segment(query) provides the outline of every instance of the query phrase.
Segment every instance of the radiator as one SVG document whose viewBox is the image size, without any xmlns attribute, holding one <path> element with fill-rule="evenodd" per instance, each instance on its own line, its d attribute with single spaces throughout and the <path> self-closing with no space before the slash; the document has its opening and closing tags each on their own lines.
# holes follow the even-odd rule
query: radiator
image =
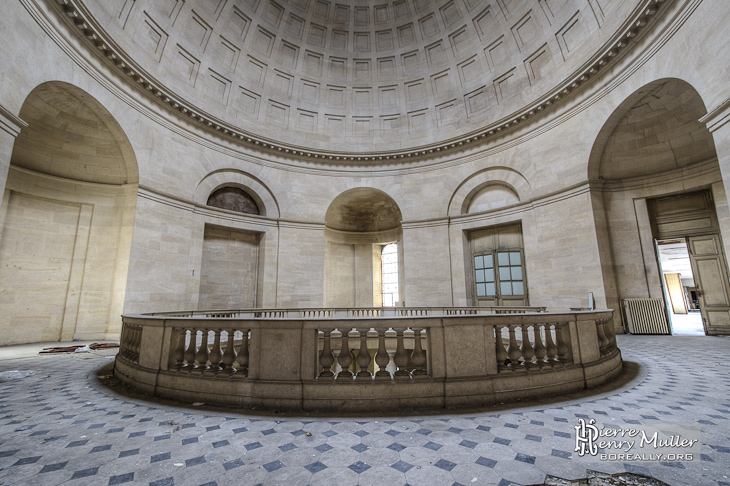
<svg viewBox="0 0 730 486">
<path fill-rule="evenodd" d="M 631 298 L 622 300 L 626 321 L 630 334 L 671 334 L 664 307 L 664 303 L 662 299 L 646 299 Z"/>
</svg>

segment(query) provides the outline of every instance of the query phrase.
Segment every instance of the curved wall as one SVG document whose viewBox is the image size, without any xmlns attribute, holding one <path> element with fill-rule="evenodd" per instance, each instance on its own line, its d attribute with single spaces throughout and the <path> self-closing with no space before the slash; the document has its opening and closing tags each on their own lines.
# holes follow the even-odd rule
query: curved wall
<svg viewBox="0 0 730 486">
<path fill-rule="evenodd" d="M 4 180 L 17 134 L 24 125 L 18 117 L 23 102 L 35 87 L 52 79 L 73 84 L 100 102 L 124 131 L 138 162 L 139 182 L 124 307 L 125 313 L 198 307 L 206 225 L 231 229 L 258 238 L 256 306 L 318 307 L 324 305 L 325 273 L 325 219 L 328 206 L 338 195 L 356 188 L 370 188 L 392 196 L 401 213 L 405 300 L 408 306 L 471 304 L 469 234 L 475 229 L 521 222 L 530 305 L 585 307 L 589 290 L 595 294 L 598 307 L 616 307 L 620 298 L 652 295 L 656 290 L 651 263 L 642 255 L 634 199 L 707 187 L 714 188 L 721 229 L 729 225 L 723 177 L 730 165 L 730 137 L 724 124 L 730 90 L 713 46 L 725 45 L 727 37 L 722 26 L 730 17 L 727 7 L 716 2 L 681 0 L 658 2 L 663 10 L 655 24 L 632 41 L 632 48 L 584 87 L 542 114 L 460 149 L 421 156 L 406 163 L 345 164 L 250 148 L 208 129 L 140 93 L 135 82 L 92 52 L 79 29 L 65 23 L 55 2 L 26 0 L 8 6 L 0 22 L 0 64 L 9 67 L 0 86 L 0 161 Z M 694 89 L 710 114 L 706 118 L 717 154 L 660 178 L 646 176 L 637 182 L 644 192 L 633 192 L 636 186 L 589 179 L 589 160 L 610 116 L 637 90 L 665 79 L 681 79 Z M 245 215 L 205 206 L 209 193 L 227 182 L 245 188 L 264 202 L 266 216 Z M 467 212 L 475 190 L 492 182 L 513 188 L 520 200 L 479 212 Z M 627 12 L 636 3 L 586 0 L 579 9 L 582 17 L 598 7 L 606 9 L 605 26 L 613 22 L 613 13 Z M 445 140 L 457 131 L 480 128 L 486 121 L 478 118 L 423 134 L 426 140 Z M 570 19 L 572 2 L 533 2 L 533 13 L 544 16 L 544 6 L 561 5 L 554 13 Z M 282 132 L 261 118 L 255 127 L 282 139 L 301 136 L 297 130 Z M 477 28 L 469 15 L 480 10 L 470 2 L 455 2 L 470 30 Z M 216 106 L 196 86 L 178 89 L 205 106 Z M 120 24 L 117 40 L 126 50 L 142 53 Z M 90 5 L 88 10 L 104 22 L 112 2 Z M 428 9 L 443 23 L 442 9 L 449 1 Z M 376 30 L 373 3 L 368 31 L 374 37 Z M 512 2 L 517 12 L 526 9 L 527 2 Z M 409 10 L 415 23 L 423 16 L 415 10 Z M 295 14 L 294 2 L 281 8 Z M 569 69 L 553 71 L 562 78 Z M 342 141 L 349 148 L 356 138 Z M 395 19 L 386 28 L 398 29 Z M 311 45 L 303 41 L 300 54 Z M 490 2 L 495 9 L 506 2 Z M 529 88 L 526 100 L 536 96 Z M 406 135 L 405 144 L 416 143 Z M 372 149 L 366 143 L 357 150 Z M 611 198 L 603 198 L 608 186 Z"/>
</svg>

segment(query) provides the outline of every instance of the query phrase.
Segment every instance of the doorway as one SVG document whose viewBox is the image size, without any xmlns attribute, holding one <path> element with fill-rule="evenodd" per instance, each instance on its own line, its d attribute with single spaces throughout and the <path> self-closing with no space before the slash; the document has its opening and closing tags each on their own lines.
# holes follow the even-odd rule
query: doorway
<svg viewBox="0 0 730 486">
<path fill-rule="evenodd" d="M 685 237 L 677 239 L 657 240 L 656 245 L 662 279 L 661 279 L 671 327 L 672 335 L 705 335 L 695 281 L 687 245 Z"/>
<path fill-rule="evenodd" d="M 398 278 L 398 252 L 397 243 L 391 243 L 381 247 L 381 257 L 382 307 L 393 307 L 397 305 L 399 301 Z"/>
<path fill-rule="evenodd" d="M 726 260 L 711 192 L 707 190 L 648 200 L 648 204 L 662 277 L 662 284 L 673 329 L 678 325 L 682 328 L 681 321 L 697 307 L 701 315 L 703 334 L 712 335 L 730 335 L 730 286 Z"/>
</svg>

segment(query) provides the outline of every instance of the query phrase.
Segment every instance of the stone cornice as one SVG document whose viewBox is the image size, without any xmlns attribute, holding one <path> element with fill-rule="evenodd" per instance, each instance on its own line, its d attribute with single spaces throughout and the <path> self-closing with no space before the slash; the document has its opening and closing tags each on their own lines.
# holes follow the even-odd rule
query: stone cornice
<svg viewBox="0 0 730 486">
<path fill-rule="evenodd" d="M 470 213 L 452 216 L 444 219 L 448 219 L 449 224 L 460 225 L 467 225 L 481 222 L 497 218 L 503 218 L 510 215 L 514 215 L 530 211 L 537 207 L 549 205 L 574 197 L 589 193 L 591 190 L 591 182 L 584 181 L 560 190 L 540 195 L 518 203 L 477 213 Z"/>
<path fill-rule="evenodd" d="M 264 227 L 274 227 L 279 224 L 278 220 L 259 215 L 242 213 L 205 205 L 157 190 L 148 186 L 140 185 L 138 188 L 138 195 L 143 198 L 171 207 L 192 213 L 207 218 L 214 218 L 220 220 L 248 225 L 252 225 Z"/>
<path fill-rule="evenodd" d="M 644 0 L 612 38 L 587 62 L 564 82 L 531 104 L 487 126 L 460 137 L 438 143 L 400 151 L 357 153 L 331 152 L 290 145 L 256 136 L 200 110 L 195 104 L 181 98 L 140 67 L 121 49 L 115 44 L 84 7 L 82 0 L 49 0 L 58 5 L 58 9 L 87 41 L 87 45 L 94 46 L 98 54 L 140 90 L 155 98 L 169 109 L 193 123 L 228 140 L 256 150 L 269 151 L 279 156 L 343 163 L 360 163 L 365 162 L 390 163 L 435 155 L 434 154 L 460 150 L 519 127 L 537 117 L 586 85 L 625 52 L 631 44 L 631 40 L 649 25 L 651 18 L 673 0 Z"/>
<path fill-rule="evenodd" d="M 27 123 L 0 104 L 0 128 L 14 137 L 17 137 L 21 129 L 27 127 Z"/>
<path fill-rule="evenodd" d="M 699 120 L 701 123 L 705 124 L 710 132 L 714 132 L 729 122 L 730 122 L 730 97 Z"/>
<path fill-rule="evenodd" d="M 606 180 L 600 181 L 603 183 L 598 189 L 604 192 L 624 192 L 656 186 L 662 186 L 679 183 L 686 185 L 688 180 L 709 178 L 718 181 L 722 180 L 721 174 L 717 158 L 713 158 L 685 167 L 681 167 L 668 172 L 663 172 L 647 176 L 639 176 L 626 179 L 616 180 Z"/>
</svg>

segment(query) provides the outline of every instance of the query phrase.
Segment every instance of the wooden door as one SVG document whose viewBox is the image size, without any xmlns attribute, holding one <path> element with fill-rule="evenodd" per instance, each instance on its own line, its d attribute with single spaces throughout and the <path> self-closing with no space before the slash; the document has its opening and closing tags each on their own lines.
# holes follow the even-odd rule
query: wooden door
<svg viewBox="0 0 730 486">
<path fill-rule="evenodd" d="M 719 234 L 688 237 L 687 240 L 691 263 L 699 300 L 704 329 L 707 335 L 730 335 L 730 286 L 728 280 L 727 266 Z"/>
</svg>

